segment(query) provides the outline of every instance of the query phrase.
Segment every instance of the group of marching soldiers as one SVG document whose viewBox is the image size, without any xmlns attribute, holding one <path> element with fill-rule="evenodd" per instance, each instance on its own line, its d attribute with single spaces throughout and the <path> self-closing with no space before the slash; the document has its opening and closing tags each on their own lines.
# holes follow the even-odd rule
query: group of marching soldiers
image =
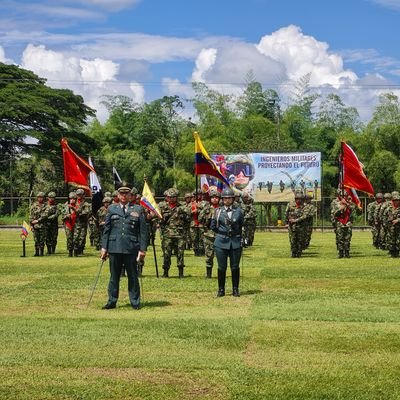
<svg viewBox="0 0 400 400">
<path fill-rule="evenodd" d="M 375 248 L 388 251 L 391 257 L 399 257 L 400 249 L 400 196 L 399 192 L 395 191 L 391 193 L 377 193 L 374 201 L 369 204 L 367 208 L 367 219 L 368 223 L 371 227 L 372 235 L 372 243 Z"/>
</svg>

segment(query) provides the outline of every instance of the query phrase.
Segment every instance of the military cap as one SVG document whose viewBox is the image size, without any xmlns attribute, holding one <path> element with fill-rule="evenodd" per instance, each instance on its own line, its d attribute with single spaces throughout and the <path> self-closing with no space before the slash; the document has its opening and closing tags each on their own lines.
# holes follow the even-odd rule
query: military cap
<svg viewBox="0 0 400 400">
<path fill-rule="evenodd" d="M 391 199 L 392 195 L 392 194 L 387 192 L 387 193 L 384 194 L 384 198 L 387 199 Z"/>
<path fill-rule="evenodd" d="M 47 197 L 50 198 L 55 198 L 56 197 L 56 193 L 52 191 L 48 193 Z"/>
<path fill-rule="evenodd" d="M 242 194 L 242 198 L 246 198 L 246 199 L 250 197 L 249 193 L 247 192 L 243 192 Z"/>
<path fill-rule="evenodd" d="M 105 191 L 104 197 L 107 197 L 111 198 L 112 196 L 111 192 L 107 191 L 106 193 Z"/>
<path fill-rule="evenodd" d="M 114 197 L 118 196 L 118 192 L 116 189 L 114 192 L 113 190 L 112 197 Z"/>
<path fill-rule="evenodd" d="M 168 191 L 168 196 L 171 197 L 177 197 L 179 196 L 179 192 L 178 189 L 174 188 L 170 188 Z"/>
<path fill-rule="evenodd" d="M 45 197 L 45 193 L 41 191 L 39 192 L 38 192 L 36 197 Z"/>
<path fill-rule="evenodd" d="M 383 198 L 383 194 L 379 192 L 380 193 L 377 193 L 375 197 L 378 198 Z"/>
<path fill-rule="evenodd" d="M 129 193 L 131 192 L 131 188 L 127 186 L 122 186 L 118 188 L 118 193 Z"/>
<path fill-rule="evenodd" d="M 210 197 L 221 197 L 220 191 L 219 193 L 218 190 L 214 189 L 210 189 L 209 194 Z"/>
<path fill-rule="evenodd" d="M 234 191 L 230 188 L 224 188 L 221 194 L 222 199 L 223 198 L 234 198 L 235 196 L 235 195 Z"/>
<path fill-rule="evenodd" d="M 133 187 L 132 187 L 130 191 L 132 195 L 138 195 L 139 194 L 137 188 Z"/>
<path fill-rule="evenodd" d="M 85 193 L 83 189 L 80 188 L 76 190 L 76 194 L 79 195 L 84 195 Z"/>
<path fill-rule="evenodd" d="M 185 193 L 184 197 L 187 198 L 191 198 L 192 197 L 192 193 L 188 192 L 186 193 Z"/>
<path fill-rule="evenodd" d="M 70 192 L 69 194 L 69 198 L 73 198 L 76 199 L 77 197 L 76 192 Z"/>
<path fill-rule="evenodd" d="M 108 203 L 106 202 L 110 203 L 112 202 L 112 201 L 111 197 L 107 197 L 109 196 L 105 197 L 104 197 L 102 201 L 102 203 Z"/>
</svg>

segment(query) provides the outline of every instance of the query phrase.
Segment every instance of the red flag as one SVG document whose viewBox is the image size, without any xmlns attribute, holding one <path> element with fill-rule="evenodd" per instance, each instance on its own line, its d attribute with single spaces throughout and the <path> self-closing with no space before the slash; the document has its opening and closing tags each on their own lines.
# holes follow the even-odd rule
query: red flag
<svg viewBox="0 0 400 400">
<path fill-rule="evenodd" d="M 342 170 L 342 182 L 343 186 L 352 189 L 358 190 L 369 194 L 374 196 L 374 190 L 370 182 L 363 172 L 363 166 L 358 159 L 353 149 L 344 142 L 342 142 L 342 152 L 341 156 Z"/>
<path fill-rule="evenodd" d="M 91 171 L 95 172 L 93 168 L 83 159 L 80 157 L 70 148 L 66 139 L 62 137 L 61 144 L 63 153 L 64 173 L 64 181 L 69 184 L 83 189 L 90 194 L 90 189 L 88 183 L 88 176 Z"/>
</svg>

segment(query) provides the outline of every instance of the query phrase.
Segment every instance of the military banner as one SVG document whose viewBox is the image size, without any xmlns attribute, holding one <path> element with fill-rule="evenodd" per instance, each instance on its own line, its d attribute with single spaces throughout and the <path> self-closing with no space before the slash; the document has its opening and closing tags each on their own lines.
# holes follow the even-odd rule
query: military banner
<svg viewBox="0 0 400 400">
<path fill-rule="evenodd" d="M 223 174 L 230 183 L 233 188 L 240 192 L 249 192 L 257 202 L 271 202 L 290 201 L 293 197 L 293 193 L 297 190 L 307 193 L 312 194 L 315 200 L 321 200 L 321 169 L 322 165 L 320 152 L 306 152 L 302 153 L 251 153 L 231 154 L 227 155 L 221 154 L 215 154 L 211 156 Z M 210 186 L 217 183 L 212 181 L 212 177 L 208 177 Z"/>
</svg>

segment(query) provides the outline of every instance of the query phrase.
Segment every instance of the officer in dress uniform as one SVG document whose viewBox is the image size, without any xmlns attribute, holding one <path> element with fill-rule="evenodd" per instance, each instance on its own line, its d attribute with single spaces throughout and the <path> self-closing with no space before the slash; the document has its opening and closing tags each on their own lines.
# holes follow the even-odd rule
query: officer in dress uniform
<svg viewBox="0 0 400 400">
<path fill-rule="evenodd" d="M 240 297 L 239 289 L 240 271 L 240 260 L 242 249 L 242 232 L 244 217 L 242 209 L 233 205 L 235 195 L 232 189 L 228 188 L 222 191 L 221 197 L 223 202 L 223 206 L 219 207 L 215 212 L 210 225 L 211 229 L 216 233 L 214 244 L 218 267 L 218 288 L 217 297 L 225 296 L 225 285 L 227 265 L 229 258 L 232 277 L 233 296 Z"/>
<path fill-rule="evenodd" d="M 130 302 L 134 309 L 140 309 L 140 289 L 138 275 L 137 260 L 145 257 L 147 246 L 147 230 L 145 217 L 143 208 L 135 204 L 131 204 L 128 200 L 131 189 L 127 186 L 123 186 L 118 189 L 119 202 L 109 206 L 105 222 L 102 240 L 101 258 L 106 259 L 108 255 L 110 259 L 110 279 L 108 287 L 108 301 L 103 307 L 103 309 L 112 309 L 116 307 L 119 295 L 119 287 L 121 272 L 124 265 L 128 278 L 128 290 Z"/>
</svg>

